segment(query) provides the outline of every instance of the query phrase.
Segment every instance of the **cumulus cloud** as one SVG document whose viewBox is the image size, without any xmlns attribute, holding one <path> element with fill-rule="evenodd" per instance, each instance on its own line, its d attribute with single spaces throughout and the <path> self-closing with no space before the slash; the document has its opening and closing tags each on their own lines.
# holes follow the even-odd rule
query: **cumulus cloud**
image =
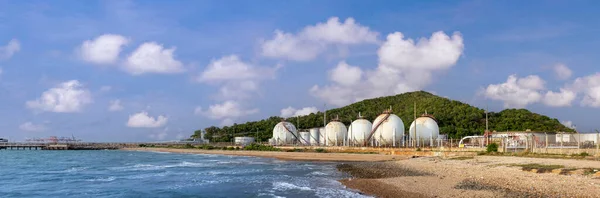
<svg viewBox="0 0 600 198">
<path fill-rule="evenodd" d="M 281 110 L 281 117 L 285 118 L 292 117 L 308 115 L 312 113 L 314 113 L 318 112 L 318 109 L 315 107 L 305 107 L 301 109 L 296 109 L 290 106 Z"/>
<path fill-rule="evenodd" d="M 571 106 L 572 101 L 576 98 L 576 93 L 572 91 L 565 89 L 561 88 L 559 92 L 548 91 L 545 95 L 543 101 L 545 105 L 556 107 L 562 107 Z"/>
<path fill-rule="evenodd" d="M 398 94 L 411 91 L 420 90 L 433 82 L 433 75 L 437 72 L 443 71 L 455 65 L 463 51 L 464 47 L 462 36 L 457 32 L 450 36 L 442 32 L 434 32 L 430 38 L 421 38 L 416 42 L 411 39 L 405 39 L 402 33 L 396 32 L 387 36 L 387 40 L 383 44 L 378 51 L 379 65 L 373 70 L 369 70 L 363 71 L 360 67 L 348 65 L 344 62 L 339 63 L 337 67 L 333 69 L 329 72 L 329 78 L 334 83 L 322 87 L 317 85 L 313 86 L 309 91 L 312 95 L 332 104 L 340 106 L 368 98 L 376 97 L 393 94 Z"/>
<path fill-rule="evenodd" d="M 259 110 L 255 108 L 253 109 L 246 109 L 241 105 L 237 102 L 233 100 L 229 100 L 220 104 L 216 104 L 212 105 L 204 112 L 201 107 L 196 107 L 195 114 L 204 116 L 208 117 L 212 119 L 222 119 L 221 125 L 226 125 L 233 124 L 234 119 L 248 115 L 254 114 L 259 112 Z"/>
<path fill-rule="evenodd" d="M 206 112 L 202 112 L 200 113 L 204 115 L 214 119 L 231 118 L 239 117 L 252 114 L 258 113 L 259 109 L 244 109 L 238 102 L 231 100 L 227 100 L 229 101 L 226 101 L 221 104 L 216 104 L 209 106 L 209 107 Z"/>
<path fill-rule="evenodd" d="M 562 64 L 556 64 L 553 69 L 557 78 L 560 80 L 565 80 L 569 79 L 572 76 L 572 72 L 566 65 Z"/>
<path fill-rule="evenodd" d="M 31 122 L 26 122 L 22 124 L 19 127 L 20 130 L 30 132 L 39 132 L 47 130 L 45 126 L 41 124 L 37 125 L 38 124 L 34 124 Z"/>
<path fill-rule="evenodd" d="M 331 45 L 352 45 L 368 43 L 373 44 L 378 43 L 378 33 L 370 30 L 368 27 L 360 25 L 352 18 L 348 18 L 342 23 L 338 17 L 331 17 L 324 23 L 317 23 L 316 25 L 308 26 L 296 34 L 286 33 L 280 30 L 275 30 L 273 38 L 262 42 L 261 47 L 262 55 L 266 57 L 285 59 L 297 61 L 306 61 L 315 59 L 319 54 L 325 50 Z"/>
<path fill-rule="evenodd" d="M 569 89 L 574 91 L 578 93 L 582 93 L 583 97 L 581 104 L 583 106 L 600 107 L 600 72 L 595 74 L 578 78 L 573 81 L 573 83 L 568 86 Z"/>
<path fill-rule="evenodd" d="M 216 60 L 212 60 L 202 73 L 195 79 L 199 82 L 220 85 L 219 96 L 223 99 L 243 99 L 249 97 L 252 92 L 258 90 L 260 81 L 268 79 L 273 79 L 279 66 L 271 68 L 257 66 L 243 61 L 236 55 L 229 55 Z"/>
<path fill-rule="evenodd" d="M 362 70 L 358 67 L 349 65 L 345 62 L 340 62 L 334 69 L 329 72 L 329 78 L 335 83 L 345 86 L 350 86 L 354 85 L 360 81 L 362 77 Z"/>
<path fill-rule="evenodd" d="M 156 133 L 153 133 L 148 136 L 152 139 L 159 140 L 165 140 L 168 134 L 169 128 L 167 127 L 166 126 L 163 130 Z"/>
<path fill-rule="evenodd" d="M 509 76 L 506 82 L 501 84 L 493 84 L 489 85 L 484 91 L 484 96 L 490 99 L 504 101 L 504 108 L 523 108 L 529 104 L 538 102 L 542 99 L 542 95 L 540 92 L 544 87 L 545 82 L 539 76 L 531 75 L 524 78 L 519 78 L 514 74 Z M 557 97 L 552 94 L 548 97 Z"/>
<path fill-rule="evenodd" d="M 19 41 L 16 39 L 11 39 L 6 46 L 0 46 L 0 60 L 4 60 L 9 59 L 17 52 L 21 50 L 21 46 Z"/>
<path fill-rule="evenodd" d="M 83 42 L 78 51 L 80 58 L 85 61 L 96 64 L 110 64 L 115 63 L 119 59 L 119 55 L 122 50 L 122 47 L 129 43 L 129 39 L 126 38 L 120 35 L 112 34 L 105 34 L 98 37 L 93 40 L 87 40 Z"/>
<path fill-rule="evenodd" d="M 35 100 L 29 101 L 26 102 L 26 106 L 31 109 L 44 111 L 64 113 L 74 112 L 78 112 L 82 110 L 88 104 L 92 103 L 92 98 L 89 90 L 85 89 L 83 85 L 79 81 L 75 80 L 69 80 L 71 81 L 64 82 L 55 87 L 48 90 L 42 93 L 41 97 Z"/>
<path fill-rule="evenodd" d="M 108 110 L 111 111 L 121 111 L 123 108 L 122 104 L 121 106 L 121 101 L 118 99 L 114 100 L 111 100 L 109 106 Z"/>
<path fill-rule="evenodd" d="M 163 46 L 155 42 L 147 42 L 142 44 L 132 53 L 128 56 L 124 65 L 124 70 L 133 75 L 139 75 L 147 73 L 160 73 L 165 74 L 180 73 L 185 71 L 183 65 L 180 61 L 176 60 L 174 54 L 175 48 L 164 49 Z"/>
<path fill-rule="evenodd" d="M 561 125 L 562 124 L 566 127 L 573 129 L 576 129 L 576 126 L 571 122 L 573 121 L 561 121 Z"/>
<path fill-rule="evenodd" d="M 168 122 L 168 118 L 166 116 L 160 115 L 156 118 L 149 116 L 147 112 L 146 111 L 142 111 L 142 112 L 131 115 L 129 117 L 128 121 L 126 125 L 129 127 L 136 128 L 155 128 L 164 126 Z"/>
</svg>

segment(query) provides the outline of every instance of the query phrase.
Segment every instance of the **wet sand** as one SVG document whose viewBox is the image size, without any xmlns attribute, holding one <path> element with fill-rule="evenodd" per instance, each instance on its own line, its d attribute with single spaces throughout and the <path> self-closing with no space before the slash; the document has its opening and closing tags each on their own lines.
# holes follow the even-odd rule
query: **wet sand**
<svg viewBox="0 0 600 198">
<path fill-rule="evenodd" d="M 340 153 L 327 153 L 305 152 L 280 152 L 258 151 L 239 151 L 217 150 L 184 149 L 162 148 L 127 148 L 121 150 L 142 151 L 167 152 L 178 153 L 207 154 L 233 155 L 240 156 L 251 156 L 273 158 L 285 160 L 319 161 L 348 162 L 382 161 L 391 161 L 405 159 L 409 157 L 405 156 L 390 155 L 376 154 L 362 154 Z"/>
</svg>

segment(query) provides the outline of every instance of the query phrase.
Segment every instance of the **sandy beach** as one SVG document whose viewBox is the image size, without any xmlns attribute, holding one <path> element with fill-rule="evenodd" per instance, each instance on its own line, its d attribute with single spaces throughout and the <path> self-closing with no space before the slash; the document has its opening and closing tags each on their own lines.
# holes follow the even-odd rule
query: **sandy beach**
<svg viewBox="0 0 600 198">
<path fill-rule="evenodd" d="M 596 197 L 600 192 L 600 172 L 593 171 L 600 169 L 600 161 L 565 159 L 549 159 L 499 156 L 483 156 L 450 158 L 432 157 L 422 157 L 414 158 L 408 156 L 372 154 L 324 153 L 292 152 L 234 151 L 186 149 L 152 148 L 133 148 L 124 150 L 206 154 L 238 155 L 276 158 L 284 160 L 328 161 L 339 161 L 338 170 L 351 174 L 352 178 L 339 181 L 350 188 L 356 189 L 365 194 L 381 197 Z M 525 164 L 536 164 L 560 166 L 560 168 L 548 170 L 544 174 L 542 170 L 525 170 L 518 166 Z"/>
<path fill-rule="evenodd" d="M 273 158 L 285 160 L 321 161 L 348 162 L 363 162 L 367 161 L 371 162 L 378 161 L 388 161 L 399 160 L 409 158 L 406 156 L 375 154 L 362 154 L 340 153 L 326 153 L 304 152 L 279 152 L 257 151 L 240 151 L 218 150 L 183 149 L 165 148 L 149 148 L 127 148 L 122 150 L 143 151 L 165 152 L 180 153 L 205 154 L 235 155 L 238 156 L 249 156 Z"/>
</svg>

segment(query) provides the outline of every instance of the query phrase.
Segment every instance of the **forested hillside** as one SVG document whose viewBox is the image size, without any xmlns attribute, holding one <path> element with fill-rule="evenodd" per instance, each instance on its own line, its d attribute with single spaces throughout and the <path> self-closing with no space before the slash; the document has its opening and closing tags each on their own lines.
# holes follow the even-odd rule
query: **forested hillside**
<svg viewBox="0 0 600 198">
<path fill-rule="evenodd" d="M 340 120 L 348 126 L 357 117 L 359 112 L 368 120 L 373 121 L 380 114 L 391 106 L 394 114 L 398 115 L 403 120 L 406 130 L 414 119 L 414 105 L 416 101 L 417 116 L 426 112 L 437 119 L 441 134 L 446 134 L 455 138 L 470 135 L 483 134 L 485 127 L 485 111 L 461 102 L 441 97 L 422 91 L 418 91 L 396 95 L 364 100 L 344 107 L 327 110 L 328 121 L 332 118 L 339 116 Z M 502 131 L 513 130 L 554 131 L 573 132 L 573 130 L 562 125 L 558 120 L 523 109 L 508 109 L 496 113 L 491 111 L 488 115 L 490 130 Z M 213 142 L 222 141 L 231 141 L 232 136 L 247 136 L 258 137 L 259 141 L 265 141 L 272 136 L 273 127 L 283 118 L 277 117 L 271 117 L 267 119 L 219 128 L 214 126 L 196 131 L 192 137 L 199 136 L 200 130 L 205 130 L 207 138 Z M 286 119 L 295 124 L 297 128 L 304 129 L 323 126 L 323 112 Z"/>
</svg>

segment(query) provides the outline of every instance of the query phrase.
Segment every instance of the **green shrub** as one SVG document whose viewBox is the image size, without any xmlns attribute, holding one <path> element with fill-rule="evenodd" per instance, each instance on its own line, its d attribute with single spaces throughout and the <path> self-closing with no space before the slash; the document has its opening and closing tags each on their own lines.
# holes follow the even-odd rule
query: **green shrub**
<svg viewBox="0 0 600 198">
<path fill-rule="evenodd" d="M 491 152 L 498 152 L 498 144 L 496 143 L 490 143 L 492 144 L 488 144 L 486 150 L 486 152 L 490 153 Z"/>
<path fill-rule="evenodd" d="M 315 148 L 315 152 L 320 153 L 327 153 L 326 149 L 321 148 L 317 148 L 316 150 Z"/>
<path fill-rule="evenodd" d="M 241 149 L 244 150 L 261 151 L 281 151 L 281 149 L 273 147 L 274 146 L 263 145 L 255 143 L 251 143 L 253 144 L 246 145 L 246 146 Z"/>
<path fill-rule="evenodd" d="M 417 148 L 416 151 L 422 151 L 421 148 Z"/>
<path fill-rule="evenodd" d="M 187 144 L 183 147 L 189 149 L 192 148 L 196 148 L 194 146 L 188 143 L 189 144 Z"/>
<path fill-rule="evenodd" d="M 140 144 L 137 146 L 142 147 L 147 147 L 147 145 L 145 144 Z"/>
</svg>

